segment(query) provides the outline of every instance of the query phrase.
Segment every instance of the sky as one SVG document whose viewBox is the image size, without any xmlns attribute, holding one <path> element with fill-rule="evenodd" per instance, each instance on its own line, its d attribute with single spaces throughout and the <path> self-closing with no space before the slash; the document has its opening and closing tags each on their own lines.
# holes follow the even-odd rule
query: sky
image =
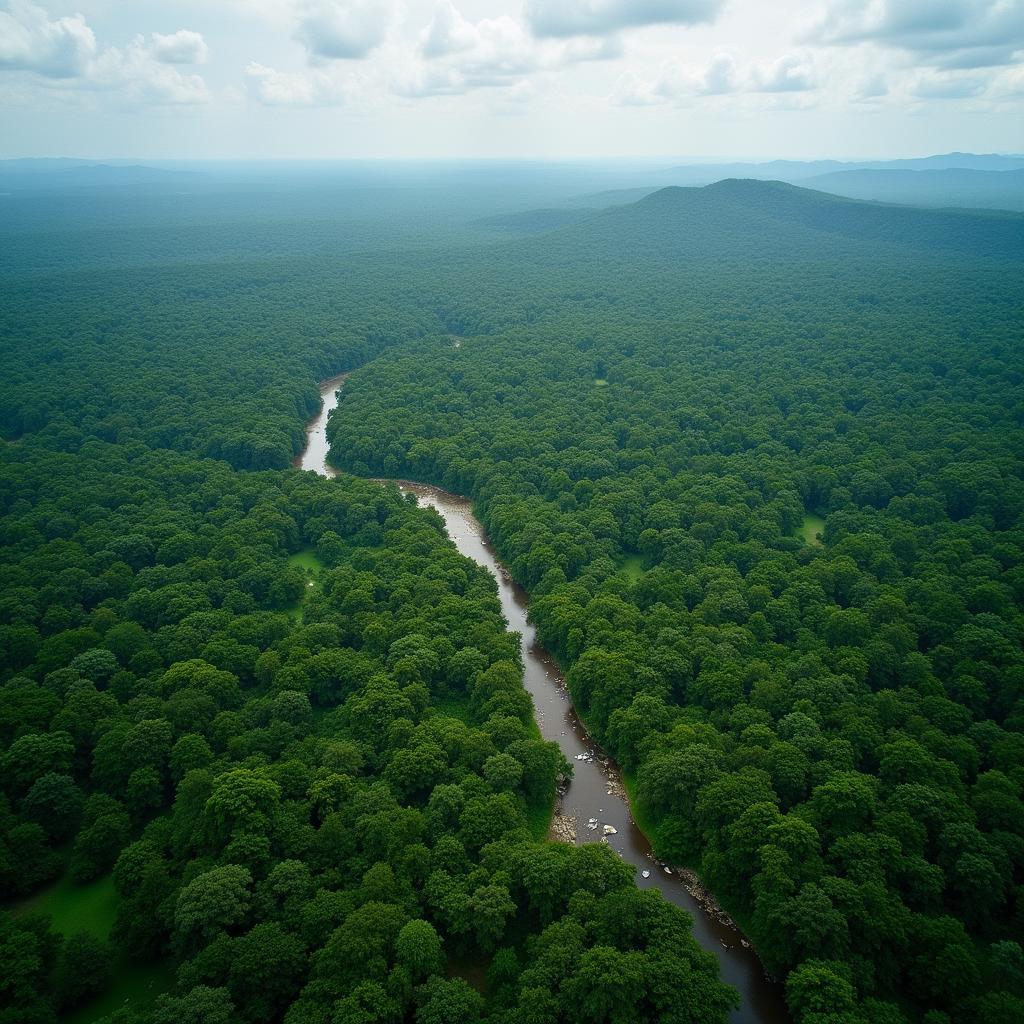
<svg viewBox="0 0 1024 1024">
<path fill-rule="evenodd" d="M 0 157 L 362 159 L 820 158 L 879 159 L 951 151 L 1024 153 L 1024 0 L 388 0 L 0 0 Z"/>
</svg>

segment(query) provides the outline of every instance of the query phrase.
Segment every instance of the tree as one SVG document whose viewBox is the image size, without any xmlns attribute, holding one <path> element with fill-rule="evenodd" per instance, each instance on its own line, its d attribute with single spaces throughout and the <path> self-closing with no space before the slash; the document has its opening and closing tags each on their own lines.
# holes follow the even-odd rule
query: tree
<svg viewBox="0 0 1024 1024">
<path fill-rule="evenodd" d="M 67 938 L 58 957 L 54 979 L 55 993 L 59 1005 L 66 1007 L 78 1005 L 87 998 L 101 991 L 108 984 L 113 962 L 113 953 L 109 945 L 88 932 L 77 932 Z"/>
<path fill-rule="evenodd" d="M 787 1002 L 796 1020 L 817 1019 L 816 1015 L 834 1014 L 839 1016 L 852 1014 L 857 1004 L 856 993 L 849 980 L 847 970 L 841 963 L 812 959 L 808 959 L 792 972 L 786 982 L 786 996 Z"/>
<path fill-rule="evenodd" d="M 22 810 L 25 817 L 41 826 L 53 840 L 59 842 L 68 838 L 77 831 L 84 803 L 84 795 L 70 776 L 49 772 L 36 780 L 22 801 Z"/>
<path fill-rule="evenodd" d="M 396 941 L 396 962 L 407 969 L 414 980 L 423 979 L 430 975 L 439 973 L 443 965 L 442 942 L 435 929 L 429 922 L 418 919 L 406 923 L 399 932 Z"/>
<path fill-rule="evenodd" d="M 181 997 L 165 994 L 159 995 L 151 1012 L 153 1024 L 231 1024 L 235 1019 L 235 1009 L 228 992 L 225 988 L 216 988 L 200 985 L 194 987 Z"/>
<path fill-rule="evenodd" d="M 204 824 L 209 842 L 216 844 L 226 843 L 236 833 L 262 834 L 270 830 L 275 819 L 281 789 L 262 773 L 238 767 L 218 777 L 203 812 Z"/>
<path fill-rule="evenodd" d="M 257 1022 L 276 1019 L 296 995 L 306 964 L 305 950 L 300 940 L 289 933 L 277 922 L 263 922 L 232 942 L 228 987 L 234 1002 L 245 1019 Z"/>
<path fill-rule="evenodd" d="M 235 928 L 246 920 L 250 905 L 252 876 L 246 868 L 232 863 L 203 872 L 183 887 L 177 897 L 174 916 L 175 934 L 180 947 L 186 950 L 208 942 L 222 931 Z"/>
<path fill-rule="evenodd" d="M 475 991 L 462 979 L 444 979 L 434 976 L 417 990 L 416 995 L 417 1007 L 415 1015 L 416 1024 L 448 1024 L 453 1021 L 458 1021 L 473 1024 L 481 1019 L 484 1003 L 483 997 Z"/>
<path fill-rule="evenodd" d="M 598 1024 L 624 1019 L 638 1006 L 644 996 L 645 988 L 642 956 L 635 952 L 621 952 L 609 946 L 594 946 L 584 953 L 571 977 L 567 980 L 561 1002 L 563 1011 L 570 1019 Z"/>
</svg>

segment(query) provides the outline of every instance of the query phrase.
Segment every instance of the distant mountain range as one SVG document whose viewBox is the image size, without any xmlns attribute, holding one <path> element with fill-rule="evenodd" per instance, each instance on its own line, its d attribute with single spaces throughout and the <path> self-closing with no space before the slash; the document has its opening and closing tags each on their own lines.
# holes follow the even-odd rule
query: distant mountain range
<svg viewBox="0 0 1024 1024">
<path fill-rule="evenodd" d="M 922 158 L 886 161 L 845 162 L 831 161 L 775 161 L 763 163 L 696 164 L 671 168 L 667 173 L 673 184 L 704 185 L 730 178 L 786 181 L 852 198 L 925 206 L 991 208 L 995 209 L 1024 210 L 1024 156 L 982 155 L 956 152 Z"/>
<path fill-rule="evenodd" d="M 986 170 L 957 168 L 931 170 L 869 169 L 840 171 L 804 179 L 802 185 L 847 197 L 922 206 L 956 206 L 1024 211 L 1024 168 L 1004 170 Z"/>
<path fill-rule="evenodd" d="M 926 157 L 883 161 L 852 161 L 848 162 L 827 160 L 809 161 L 778 160 L 766 162 L 700 163 L 671 167 L 667 173 L 682 180 L 677 183 L 700 185 L 727 178 L 751 178 L 769 180 L 797 181 L 837 172 L 859 170 L 899 170 L 912 171 L 962 169 L 986 171 L 1004 171 L 1024 168 L 1024 155 L 975 154 L 955 152 Z"/>
<path fill-rule="evenodd" d="M 204 180 L 205 176 L 198 172 L 127 163 L 91 163 L 62 158 L 52 159 L 28 159 L 0 161 L 0 189 L 18 191 L 71 191 L 81 189 L 139 186 L 165 186 L 186 184 Z"/>
<path fill-rule="evenodd" d="M 1024 156 L 955 152 L 914 159 L 856 162 L 779 160 L 762 163 L 699 163 L 656 169 L 623 164 L 603 166 L 600 172 L 609 189 L 572 196 L 570 191 L 574 173 L 581 191 L 587 178 L 585 171 L 564 170 L 565 178 L 551 177 L 545 185 L 547 195 L 536 199 L 561 211 L 533 211 L 510 213 L 480 224 L 487 232 L 529 234 L 548 230 L 554 220 L 567 225 L 592 210 L 629 203 L 664 186 L 702 186 L 730 178 L 788 182 L 850 198 L 919 206 L 981 208 L 1024 211 Z M 285 162 L 279 165 L 238 163 L 145 164 L 121 160 L 99 162 L 61 158 L 0 160 L 0 192 L 9 194 L 94 192 L 130 189 L 136 192 L 167 192 L 207 186 L 215 188 L 253 175 L 286 188 L 305 164 Z M 315 166 L 315 176 L 308 180 L 344 190 L 355 187 L 379 187 L 379 178 L 394 185 L 386 165 L 376 169 L 326 162 Z M 474 167 L 468 180 L 476 189 L 487 184 L 493 169 Z M 527 174 L 524 166 L 502 169 L 506 189 Z"/>
<path fill-rule="evenodd" d="M 562 227 L 553 218 L 549 234 L 536 236 L 537 223 L 531 222 L 533 237 L 526 241 L 555 261 L 588 252 L 599 258 L 635 260 L 637 252 L 678 259 L 731 256 L 740 253 L 766 256 L 810 254 L 842 248 L 887 245 L 912 248 L 930 253 L 955 252 L 987 257 L 1024 259 L 1024 214 L 967 210 L 937 210 L 888 205 L 845 198 L 783 182 L 746 179 L 728 179 L 703 187 L 665 187 L 633 203 L 610 207 L 594 214 L 579 210 L 577 223 Z"/>
</svg>

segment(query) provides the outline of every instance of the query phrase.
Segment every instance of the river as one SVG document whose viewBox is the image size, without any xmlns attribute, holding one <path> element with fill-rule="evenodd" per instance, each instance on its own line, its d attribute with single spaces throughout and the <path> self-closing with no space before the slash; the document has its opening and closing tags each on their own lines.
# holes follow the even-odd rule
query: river
<svg viewBox="0 0 1024 1024">
<path fill-rule="evenodd" d="M 525 685 L 533 699 L 539 727 L 544 738 L 558 743 L 575 772 L 556 809 L 555 829 L 560 838 L 577 842 L 606 841 L 635 869 L 638 887 L 657 887 L 667 899 L 689 912 L 694 921 L 693 933 L 698 943 L 717 957 L 722 979 L 740 992 L 741 1005 L 729 1018 L 735 1024 L 780 1024 L 790 1021 L 780 985 L 767 978 L 758 957 L 740 931 L 702 893 L 696 877 L 655 861 L 649 842 L 633 820 L 617 768 L 592 741 L 575 712 L 561 672 L 554 659 L 537 643 L 535 630 L 527 615 L 529 597 L 501 564 L 472 511 L 472 501 L 430 485 L 404 480 L 389 481 L 440 513 L 459 552 L 489 569 L 497 580 L 502 610 L 511 630 L 521 634 Z M 338 392 L 348 373 L 321 382 L 322 410 L 306 425 L 307 447 L 295 460 L 295 466 L 332 478 L 338 473 L 325 462 L 329 448 L 326 435 L 327 419 L 338 403 Z"/>
</svg>

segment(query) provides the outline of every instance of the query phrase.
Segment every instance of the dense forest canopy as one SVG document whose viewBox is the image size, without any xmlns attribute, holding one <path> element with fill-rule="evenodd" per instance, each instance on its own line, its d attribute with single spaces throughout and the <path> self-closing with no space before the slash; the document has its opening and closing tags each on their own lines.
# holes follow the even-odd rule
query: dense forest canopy
<svg viewBox="0 0 1024 1024">
<path fill-rule="evenodd" d="M 391 350 L 349 381 L 329 429 L 336 463 L 359 473 L 410 476 L 474 495 L 490 535 L 514 573 L 535 595 L 531 611 L 544 642 L 568 667 L 572 694 L 594 734 L 633 776 L 641 811 L 656 824 L 656 848 L 670 858 L 696 866 L 751 933 L 768 968 L 790 976 L 790 1003 L 798 1019 L 817 1020 L 814 1010 L 898 994 L 934 1019 L 1011 1021 L 1024 1010 L 1015 968 L 1024 918 L 1024 840 L 1021 629 L 1022 359 L 1022 220 L 871 207 L 776 184 L 725 182 L 702 190 L 668 190 L 517 246 L 496 257 L 504 282 L 529 280 L 530 309 L 510 328 L 471 335 L 456 350 L 442 337 Z M 799 532 L 809 514 L 825 518 L 821 544 Z M 638 554 L 645 570 L 633 579 L 619 567 Z"/>
<path fill-rule="evenodd" d="M 480 190 L 455 224 L 456 192 L 346 196 L 319 189 L 207 192 L 196 211 L 156 194 L 17 197 L 0 229 L 0 431 L 0 763 L 0 883 L 12 911 L 0 919 L 2 1021 L 98 1020 L 101 994 L 139 961 L 169 965 L 167 991 L 108 1012 L 109 1023 L 164 1022 L 721 1021 L 735 1001 L 677 909 L 633 885 L 630 872 L 602 843 L 574 847 L 543 841 L 564 757 L 536 733 L 515 639 L 504 628 L 492 578 L 453 549 L 436 515 L 359 476 L 416 477 L 471 496 L 505 563 L 532 594 L 531 613 L 593 734 L 621 764 L 660 855 L 696 868 L 750 935 L 801 1024 L 1010 1024 L 1024 1016 L 1024 660 L 1022 656 L 1024 218 L 861 204 L 778 183 L 727 181 L 705 188 L 671 188 L 600 211 L 592 196 L 551 213 L 549 186 L 530 188 L 543 210 Z M 114 885 L 117 911 L 109 933 L 65 927 L 24 899 L 56 879 Z M 290 470 L 323 376 L 354 368 L 329 427 L 336 481 Z"/>
</svg>

